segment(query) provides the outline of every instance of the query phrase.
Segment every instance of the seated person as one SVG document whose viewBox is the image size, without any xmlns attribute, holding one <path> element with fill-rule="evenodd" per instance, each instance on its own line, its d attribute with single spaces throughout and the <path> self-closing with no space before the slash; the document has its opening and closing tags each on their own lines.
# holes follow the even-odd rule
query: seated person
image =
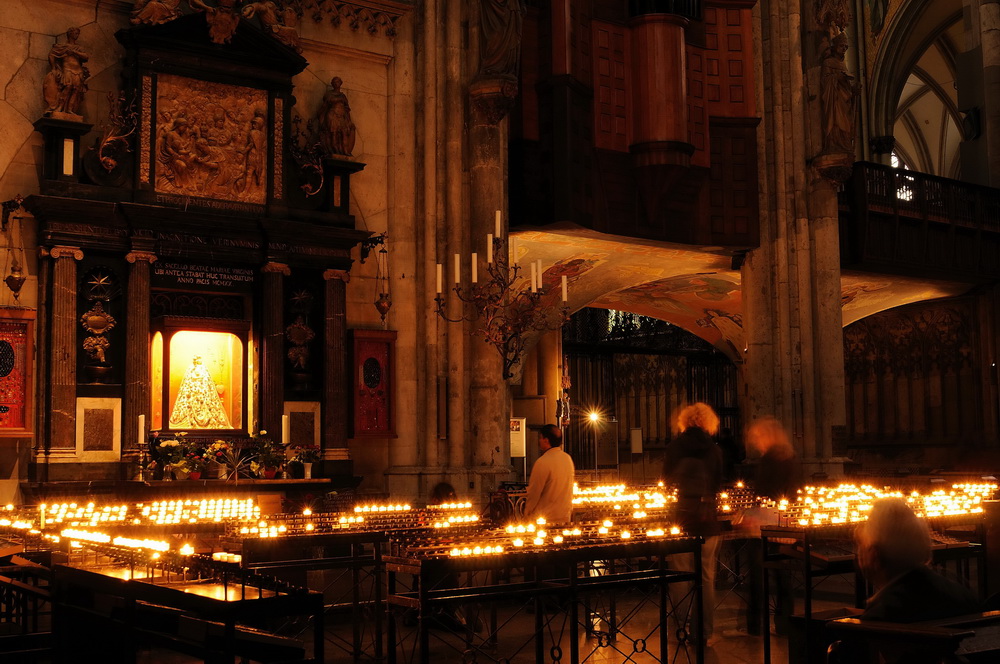
<svg viewBox="0 0 1000 664">
<path fill-rule="evenodd" d="M 979 612 L 981 608 L 978 599 L 972 591 L 933 571 L 928 564 L 931 558 L 931 541 L 926 523 L 917 517 L 904 500 L 895 498 L 877 500 L 872 508 L 868 521 L 861 524 L 856 531 L 858 563 L 865 577 L 876 589 L 859 619 L 906 623 L 942 619 Z"/>
<path fill-rule="evenodd" d="M 457 498 L 455 490 L 451 484 L 446 482 L 439 482 L 432 490 L 430 494 L 428 504 L 431 505 L 439 505 L 456 502 Z"/>
</svg>

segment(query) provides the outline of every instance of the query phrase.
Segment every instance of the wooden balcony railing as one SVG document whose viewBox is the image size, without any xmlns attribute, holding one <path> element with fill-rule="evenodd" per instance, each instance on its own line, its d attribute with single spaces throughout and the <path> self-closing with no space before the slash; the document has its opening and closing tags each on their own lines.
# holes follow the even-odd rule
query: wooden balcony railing
<svg viewBox="0 0 1000 664">
<path fill-rule="evenodd" d="M 910 273 L 917 275 L 980 281 L 1000 278 L 1000 190 L 867 162 L 858 162 L 841 195 L 841 260 L 843 268 Z"/>
</svg>

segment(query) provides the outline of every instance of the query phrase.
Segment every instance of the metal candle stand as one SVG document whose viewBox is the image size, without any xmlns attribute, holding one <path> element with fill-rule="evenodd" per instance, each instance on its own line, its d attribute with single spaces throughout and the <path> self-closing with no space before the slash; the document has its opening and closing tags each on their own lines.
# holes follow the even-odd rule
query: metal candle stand
<svg viewBox="0 0 1000 664">
<path fill-rule="evenodd" d="M 674 618 L 668 590 L 671 583 L 692 582 L 693 606 L 701 607 L 700 539 L 687 537 L 662 538 L 624 542 L 616 538 L 589 538 L 577 544 L 540 551 L 505 550 L 502 554 L 464 557 L 448 555 L 448 543 L 417 540 L 394 544 L 392 554 L 385 557 L 389 614 L 387 633 L 389 664 L 400 662 L 427 664 L 439 651 L 432 651 L 431 635 L 444 651 L 462 653 L 463 661 L 476 661 L 477 654 L 490 661 L 510 662 L 531 643 L 535 662 L 586 662 L 602 650 L 613 649 L 627 659 L 644 652 L 655 661 L 673 661 L 677 650 L 694 651 L 695 660 L 703 662 L 704 645 L 680 627 L 678 642 L 672 642 L 668 623 Z M 641 636 L 632 637 L 631 622 L 649 603 L 657 607 L 657 621 L 651 631 L 645 624 Z M 678 553 L 693 553 L 697 564 L 694 573 L 669 569 L 666 556 Z M 441 631 L 441 616 L 455 616 L 460 607 L 465 618 L 464 628 Z M 515 618 L 533 613 L 533 628 L 527 637 L 513 633 Z M 701 616 L 697 609 L 693 618 L 695 633 L 701 633 Z M 511 569 L 523 569 L 522 580 L 516 582 L 510 575 Z M 657 643 L 647 640 L 658 631 Z M 589 637 L 581 645 L 581 634 Z"/>
<path fill-rule="evenodd" d="M 445 321 L 454 322 L 481 320 L 479 332 L 485 340 L 496 348 L 503 361 L 503 379 L 508 379 L 514 376 L 512 369 L 518 363 L 525 348 L 525 334 L 532 332 L 559 329 L 569 318 L 569 308 L 564 304 L 555 316 L 542 306 L 543 288 L 520 287 L 517 281 L 521 267 L 515 262 L 510 267 L 506 240 L 500 237 L 492 237 L 492 260 L 486 264 L 487 279 L 482 283 L 473 283 L 467 288 L 462 288 L 457 282 L 452 290 L 463 304 L 472 304 L 475 313 L 471 315 L 448 316 L 445 297 L 439 292 L 435 299 L 435 310 Z"/>
</svg>

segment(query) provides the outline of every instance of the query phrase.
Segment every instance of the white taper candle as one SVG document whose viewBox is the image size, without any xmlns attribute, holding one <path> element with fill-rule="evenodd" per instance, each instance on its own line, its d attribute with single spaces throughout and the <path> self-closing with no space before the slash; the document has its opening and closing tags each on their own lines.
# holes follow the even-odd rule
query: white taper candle
<svg viewBox="0 0 1000 664">
<path fill-rule="evenodd" d="M 487 263 L 492 265 L 493 259 L 493 242 L 494 234 L 487 234 L 487 247 L 486 245 Z"/>
<path fill-rule="evenodd" d="M 562 274 L 561 279 L 562 299 L 563 303 L 568 301 L 568 289 L 567 276 Z"/>
<path fill-rule="evenodd" d="M 531 292 L 533 293 L 537 292 L 537 266 L 535 262 L 530 262 L 531 284 Z"/>
<path fill-rule="evenodd" d="M 456 253 L 454 256 L 454 281 L 456 284 L 460 284 L 460 275 L 461 259 L 460 254 Z"/>
<path fill-rule="evenodd" d="M 145 442 L 145 415 L 141 413 L 138 417 L 138 430 L 137 443 L 142 446 Z"/>
<path fill-rule="evenodd" d="M 471 256 L 471 280 L 474 284 L 478 282 L 478 254 L 474 251 Z"/>
<path fill-rule="evenodd" d="M 442 293 L 443 287 L 443 266 L 439 262 L 436 266 L 436 291 L 438 294 Z"/>
<path fill-rule="evenodd" d="M 282 445 L 288 445 L 290 441 L 290 429 L 289 416 L 285 413 L 282 417 Z"/>
<path fill-rule="evenodd" d="M 495 234 L 497 237 L 501 237 L 501 211 L 496 209 L 495 216 Z"/>
</svg>

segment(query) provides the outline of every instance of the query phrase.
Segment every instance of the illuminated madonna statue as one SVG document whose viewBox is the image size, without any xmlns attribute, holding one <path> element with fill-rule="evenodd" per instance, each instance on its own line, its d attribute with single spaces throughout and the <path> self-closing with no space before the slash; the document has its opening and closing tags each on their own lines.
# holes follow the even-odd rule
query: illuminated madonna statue
<svg viewBox="0 0 1000 664">
<path fill-rule="evenodd" d="M 221 397 L 214 381 L 203 364 L 200 356 L 193 356 L 191 365 L 183 377 L 169 420 L 169 428 L 174 429 L 192 428 L 199 429 L 228 429 L 232 428 Z"/>
</svg>

